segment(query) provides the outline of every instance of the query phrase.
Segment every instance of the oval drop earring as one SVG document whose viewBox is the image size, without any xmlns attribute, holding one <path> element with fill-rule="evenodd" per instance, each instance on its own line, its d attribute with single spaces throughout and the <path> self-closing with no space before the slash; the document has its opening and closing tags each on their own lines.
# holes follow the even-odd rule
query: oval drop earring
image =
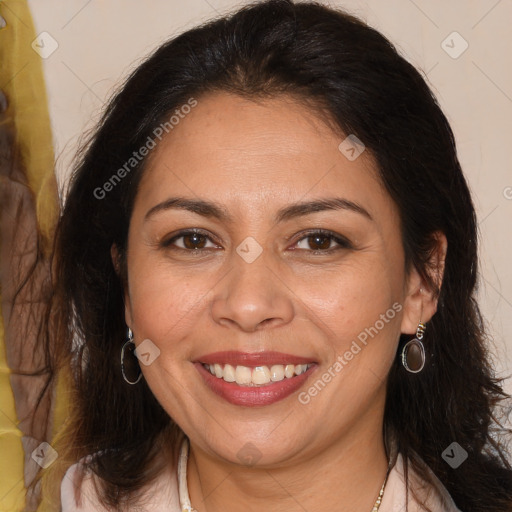
<svg viewBox="0 0 512 512">
<path fill-rule="evenodd" d="M 401 360 L 404 367 L 409 373 L 419 373 L 423 368 L 426 360 L 424 346 L 422 341 L 426 327 L 423 323 L 419 322 L 415 338 L 406 343 L 403 348 L 401 354 Z"/>
<path fill-rule="evenodd" d="M 130 327 L 127 330 L 127 336 L 128 338 L 124 344 L 121 350 L 121 355 L 120 359 L 122 376 L 125 381 L 126 382 L 131 385 L 135 385 L 140 381 L 142 377 L 142 373 L 139 367 L 139 373 L 138 377 L 134 380 L 130 380 L 127 376 L 125 372 L 125 352 L 128 350 L 132 352 L 132 355 L 135 348 L 135 344 L 133 340 L 133 333 Z"/>
</svg>

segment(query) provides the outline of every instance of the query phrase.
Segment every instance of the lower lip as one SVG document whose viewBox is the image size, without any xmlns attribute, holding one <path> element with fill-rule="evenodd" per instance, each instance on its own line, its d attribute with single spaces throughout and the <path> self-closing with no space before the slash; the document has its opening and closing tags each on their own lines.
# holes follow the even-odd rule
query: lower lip
<svg viewBox="0 0 512 512">
<path fill-rule="evenodd" d="M 250 407 L 270 405 L 287 397 L 299 389 L 309 377 L 317 365 L 313 364 L 307 371 L 300 375 L 267 385 L 258 387 L 240 386 L 236 382 L 230 383 L 213 375 L 200 363 L 194 363 L 199 372 L 205 381 L 206 385 L 215 393 L 231 404 Z"/>
</svg>

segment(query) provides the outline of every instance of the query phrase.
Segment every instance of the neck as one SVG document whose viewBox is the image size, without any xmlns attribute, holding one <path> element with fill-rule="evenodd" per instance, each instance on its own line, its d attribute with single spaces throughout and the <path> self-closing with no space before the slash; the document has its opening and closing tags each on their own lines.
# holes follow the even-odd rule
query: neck
<svg viewBox="0 0 512 512">
<path fill-rule="evenodd" d="M 198 512 L 223 512 L 227 510 L 271 510 L 277 512 L 289 512 L 293 510 L 307 510 L 311 512 L 324 512 L 331 509 L 340 512 L 371 512 L 387 473 L 388 461 L 383 439 L 381 422 L 377 422 L 372 428 L 353 428 L 349 434 L 342 436 L 309 459 L 298 464 L 282 465 L 272 469 L 248 468 L 211 458 L 191 443 L 188 465 L 187 478 L 192 506 Z"/>
</svg>

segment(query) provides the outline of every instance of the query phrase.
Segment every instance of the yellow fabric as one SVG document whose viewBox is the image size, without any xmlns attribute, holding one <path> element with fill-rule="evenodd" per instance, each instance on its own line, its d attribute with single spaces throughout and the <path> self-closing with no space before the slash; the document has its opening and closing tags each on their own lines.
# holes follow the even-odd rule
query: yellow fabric
<svg viewBox="0 0 512 512">
<path fill-rule="evenodd" d="M 50 124 L 41 58 L 31 47 L 36 35 L 28 5 L 26 0 L 0 0 L 0 13 L 7 23 L 6 27 L 0 30 L 0 87 L 9 98 L 9 110 L 14 117 L 18 145 L 21 152 L 30 186 L 36 198 L 38 221 L 41 233 L 50 240 L 57 212 L 54 190 L 54 157 Z"/>
<path fill-rule="evenodd" d="M 9 379 L 9 370 L 6 364 L 3 340 L 3 320 L 0 314 L 0 452 L 1 456 L 0 463 L 0 512 L 11 512 L 22 510 L 25 503 L 24 496 L 23 468 L 24 460 L 23 447 L 21 443 L 21 433 L 16 427 L 16 415 L 13 396 L 11 390 Z"/>
<path fill-rule="evenodd" d="M 58 210 L 54 172 L 54 158 L 48 108 L 42 68 L 41 58 L 30 46 L 36 35 L 28 5 L 26 0 L 0 0 L 0 14 L 7 24 L 0 31 L 0 88 L 8 99 L 8 108 L 6 117 L 14 127 L 17 145 L 20 152 L 26 177 L 35 199 L 39 230 L 42 235 L 44 253 L 48 253 Z M 24 451 L 21 441 L 22 434 L 16 426 L 18 422 L 13 395 L 9 380 L 10 370 L 7 365 L 2 317 L 0 313 L 0 511 L 14 512 L 23 510 L 25 506 Z M 62 423 L 65 404 L 57 401 L 54 417 L 54 433 Z"/>
</svg>

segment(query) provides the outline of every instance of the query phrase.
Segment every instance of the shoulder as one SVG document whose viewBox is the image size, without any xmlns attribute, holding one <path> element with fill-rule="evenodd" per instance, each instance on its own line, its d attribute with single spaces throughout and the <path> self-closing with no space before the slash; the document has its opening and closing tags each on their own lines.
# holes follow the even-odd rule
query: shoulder
<svg viewBox="0 0 512 512">
<path fill-rule="evenodd" d="M 408 498 L 406 491 L 404 471 L 404 463 L 402 455 L 398 453 L 395 464 L 390 472 L 381 504 L 380 512 L 401 512 L 406 510 L 406 499 L 409 512 L 424 512 L 419 503 L 427 506 L 432 510 L 436 512 L 462 512 L 457 507 L 446 489 L 442 483 L 427 466 L 427 470 L 434 481 L 434 485 L 428 485 L 413 471 L 411 466 L 409 466 L 409 487 Z M 411 491 L 413 487 L 419 501 L 416 501 Z"/>
<path fill-rule="evenodd" d="M 75 511 L 84 511 L 95 510 L 99 512 L 106 510 L 98 501 L 93 476 L 90 472 L 87 472 L 83 463 L 80 461 L 68 468 L 61 483 L 61 504 L 62 512 Z"/>
<path fill-rule="evenodd" d="M 101 480 L 91 472 L 87 470 L 82 462 L 85 458 L 69 467 L 61 483 L 60 495 L 61 499 L 61 512 L 112 512 L 100 504 L 96 489 Z M 137 510 L 141 512 L 155 512 L 163 510 L 170 512 L 181 512 L 179 501 L 177 478 L 176 470 L 164 471 L 154 482 L 143 489 L 141 502 L 137 509 L 130 507 L 130 510 Z"/>
</svg>

